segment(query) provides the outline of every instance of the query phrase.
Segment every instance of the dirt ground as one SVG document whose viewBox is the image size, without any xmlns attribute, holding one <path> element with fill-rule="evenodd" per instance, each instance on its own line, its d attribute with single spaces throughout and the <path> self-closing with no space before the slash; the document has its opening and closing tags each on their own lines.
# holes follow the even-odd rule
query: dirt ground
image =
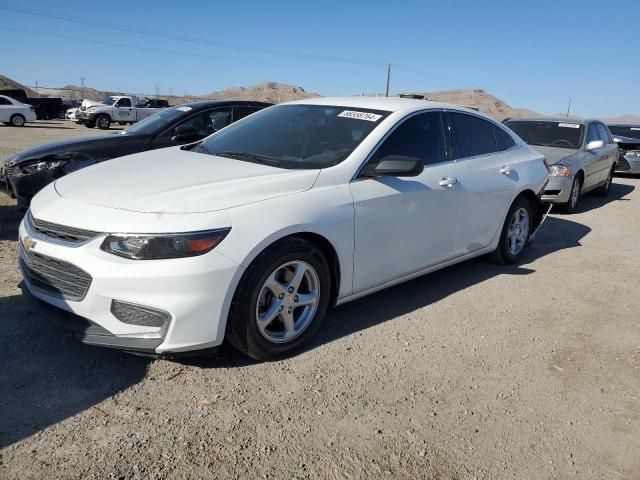
<svg viewBox="0 0 640 480">
<path fill-rule="evenodd" d="M 135 479 L 188 478 L 276 478 L 593 479 L 640 479 L 640 178 L 616 178 L 608 199 L 586 196 L 577 215 L 551 215 L 521 265 L 504 268 L 480 258 L 421 278 L 334 310 L 312 346 L 288 360 L 262 364 L 251 362 L 228 347 L 212 357 L 173 362 L 149 359 L 82 345 L 44 319 L 56 313 L 23 299 L 16 263 L 16 229 L 7 227 L 0 242 L 0 477 L 4 479 L 57 478 L 112 478 Z M 40 141 L 92 132 L 61 122 L 18 129 L 0 126 L 0 157 Z M 0 194 L 0 219 L 7 224 L 16 214 L 12 201 Z"/>
</svg>

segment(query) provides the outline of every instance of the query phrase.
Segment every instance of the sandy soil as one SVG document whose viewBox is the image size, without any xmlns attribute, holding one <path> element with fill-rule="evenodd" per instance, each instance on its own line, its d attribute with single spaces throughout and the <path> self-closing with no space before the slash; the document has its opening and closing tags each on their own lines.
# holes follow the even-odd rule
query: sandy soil
<svg viewBox="0 0 640 480">
<path fill-rule="evenodd" d="M 0 477 L 4 479 L 51 478 L 366 478 L 503 479 L 640 479 L 640 209 L 640 179 L 617 178 L 608 199 L 586 196 L 577 215 L 552 215 L 521 265 L 504 269 L 480 258 L 430 275 L 334 310 L 310 348 L 289 360 L 257 365 L 226 347 L 213 357 L 172 362 L 151 360 L 79 344 L 45 320 L 56 313 L 22 298 L 16 260 L 16 230 L 6 230 L 0 243 Z M 89 133 L 84 129 L 0 129 L 0 156 L 32 143 L 72 134 Z M 16 207 L 0 194 L 0 220 L 11 218 Z"/>
</svg>

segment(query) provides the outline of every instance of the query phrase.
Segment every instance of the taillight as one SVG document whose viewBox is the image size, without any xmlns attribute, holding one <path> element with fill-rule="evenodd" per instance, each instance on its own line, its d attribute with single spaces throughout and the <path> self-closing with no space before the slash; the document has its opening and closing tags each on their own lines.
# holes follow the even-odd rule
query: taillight
<svg viewBox="0 0 640 480">
<path fill-rule="evenodd" d="M 543 159 L 544 164 L 549 174 L 550 172 L 551 174 L 551 165 L 548 163 L 546 159 Z"/>
</svg>

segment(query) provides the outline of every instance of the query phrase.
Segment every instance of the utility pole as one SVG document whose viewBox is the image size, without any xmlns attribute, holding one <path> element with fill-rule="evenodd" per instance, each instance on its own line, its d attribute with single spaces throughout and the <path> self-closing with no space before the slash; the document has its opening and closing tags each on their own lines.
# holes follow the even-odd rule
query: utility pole
<svg viewBox="0 0 640 480">
<path fill-rule="evenodd" d="M 386 88 L 386 92 L 385 96 L 388 97 L 389 95 L 390 80 L 391 70 L 391 64 L 388 64 L 387 67 L 387 73 Z"/>
<path fill-rule="evenodd" d="M 567 118 L 569 118 L 570 112 L 571 102 L 572 100 L 570 96 L 569 99 L 567 111 Z"/>
<path fill-rule="evenodd" d="M 85 96 L 85 81 L 86 77 L 80 77 L 81 83 L 81 94 L 83 100 Z"/>
<path fill-rule="evenodd" d="M 156 99 L 158 99 L 160 95 L 160 88 L 158 84 L 156 84 L 155 87 L 155 95 Z"/>
<path fill-rule="evenodd" d="M 38 98 L 40 98 L 40 92 L 38 86 L 38 82 L 36 79 L 35 85 L 36 91 L 38 94 Z"/>
</svg>

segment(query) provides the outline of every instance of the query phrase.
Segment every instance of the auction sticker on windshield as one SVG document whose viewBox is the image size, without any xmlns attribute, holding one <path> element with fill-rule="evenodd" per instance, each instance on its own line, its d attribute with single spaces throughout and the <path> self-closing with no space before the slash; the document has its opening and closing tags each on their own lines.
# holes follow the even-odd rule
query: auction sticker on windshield
<svg viewBox="0 0 640 480">
<path fill-rule="evenodd" d="M 367 112 L 363 112 L 346 110 L 337 115 L 339 116 L 337 117 L 350 118 L 364 120 L 374 122 L 378 121 L 383 116 L 381 115 Z"/>
<path fill-rule="evenodd" d="M 579 124 L 565 123 L 559 123 L 558 127 L 569 128 L 580 128 L 580 126 Z"/>
</svg>

